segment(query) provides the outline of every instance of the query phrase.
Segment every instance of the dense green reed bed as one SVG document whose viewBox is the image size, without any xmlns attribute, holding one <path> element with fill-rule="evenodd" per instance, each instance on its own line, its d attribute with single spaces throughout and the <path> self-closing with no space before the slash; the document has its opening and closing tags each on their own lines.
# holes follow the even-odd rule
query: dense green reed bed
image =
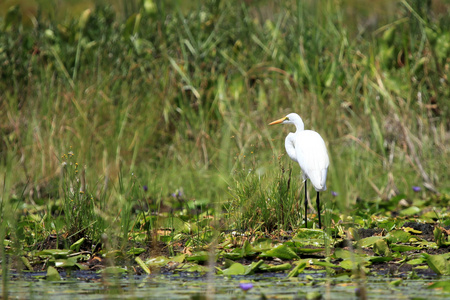
<svg viewBox="0 0 450 300">
<path fill-rule="evenodd" d="M 27 270 L 49 270 L 58 280 L 58 269 L 102 269 L 140 273 L 195 271 L 234 275 L 281 271 L 294 277 L 306 270 L 318 269 L 330 276 L 348 275 L 363 278 L 368 274 L 419 276 L 449 275 L 449 141 L 450 5 L 444 1 L 367 1 L 317 1 L 251 2 L 209 1 L 186 5 L 165 1 L 129 1 L 112 5 L 86 3 L 31 7 L 26 1 L 17 6 L 3 6 L 0 22 L 0 189 L 2 274 Z M 310 206 L 312 229 L 303 229 L 303 193 L 299 167 L 285 155 L 284 138 L 291 128 L 268 128 L 267 123 L 292 111 L 301 114 L 307 128 L 319 132 L 326 142 L 331 160 L 323 203 L 325 230 L 317 230 L 317 212 Z"/>
</svg>

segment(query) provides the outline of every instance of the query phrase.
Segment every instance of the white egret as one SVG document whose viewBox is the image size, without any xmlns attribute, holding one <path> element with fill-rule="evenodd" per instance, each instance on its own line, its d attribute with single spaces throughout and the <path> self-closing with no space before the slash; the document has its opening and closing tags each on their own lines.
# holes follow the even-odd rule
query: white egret
<svg viewBox="0 0 450 300">
<path fill-rule="evenodd" d="M 284 117 L 269 124 L 269 125 L 282 124 L 293 124 L 297 127 L 295 133 L 289 133 L 285 140 L 285 144 L 286 152 L 293 161 L 298 162 L 302 171 L 305 185 L 305 226 L 307 229 L 307 179 L 309 178 L 317 193 L 316 201 L 319 224 L 319 228 L 321 228 L 320 208 L 319 191 L 326 191 L 326 183 L 327 171 L 329 164 L 329 159 L 325 143 L 322 137 L 317 132 L 310 130 L 304 130 L 304 124 L 300 116 L 294 112 Z"/>
</svg>

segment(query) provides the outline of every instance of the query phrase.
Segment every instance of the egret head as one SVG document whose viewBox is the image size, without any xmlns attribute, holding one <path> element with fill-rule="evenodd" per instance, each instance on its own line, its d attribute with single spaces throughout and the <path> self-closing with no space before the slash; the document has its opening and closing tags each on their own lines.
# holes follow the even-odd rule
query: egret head
<svg viewBox="0 0 450 300">
<path fill-rule="evenodd" d="M 298 129 L 303 130 L 303 122 L 301 118 L 298 114 L 294 113 L 291 113 L 286 116 L 273 122 L 269 123 L 269 125 L 282 124 L 294 124 L 297 128 Z"/>
</svg>

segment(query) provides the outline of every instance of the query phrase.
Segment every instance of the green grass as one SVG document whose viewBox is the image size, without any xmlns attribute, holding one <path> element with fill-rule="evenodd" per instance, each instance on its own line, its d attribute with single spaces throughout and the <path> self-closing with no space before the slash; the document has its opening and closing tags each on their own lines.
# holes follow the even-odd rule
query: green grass
<svg viewBox="0 0 450 300">
<path fill-rule="evenodd" d="M 292 111 L 303 116 L 306 128 L 318 131 L 327 142 L 331 163 L 324 201 L 328 210 L 344 218 L 357 201 L 379 203 L 400 194 L 410 201 L 416 197 L 411 186 L 422 186 L 422 198 L 431 199 L 437 193 L 448 194 L 450 183 L 446 162 L 450 160 L 448 145 L 450 24 L 445 14 L 433 14 L 421 1 L 398 1 L 389 15 L 372 14 L 361 7 L 361 15 L 374 22 L 368 23 L 353 16 L 351 2 L 325 1 L 317 2 L 289 1 L 277 6 L 264 2 L 255 5 L 212 1 L 189 8 L 157 2 L 156 11 L 135 4 L 128 7 L 128 14 L 101 4 L 62 20 L 50 14 L 34 15 L 35 27 L 29 24 L 27 16 L 13 6 L 0 22 L 0 175 L 2 222 L 0 234 L 25 249 L 33 249 L 51 233 L 75 240 L 84 236 L 99 244 L 104 233 L 111 241 L 111 249 L 132 247 L 127 242 L 150 243 L 154 249 L 160 236 L 158 228 L 173 228 L 172 234 L 196 234 L 198 240 L 212 241 L 212 233 L 206 233 L 204 221 L 213 216 L 219 230 L 289 230 L 299 228 L 302 222 L 300 169 L 284 153 L 284 139 L 291 127 L 268 128 L 267 123 Z M 187 229 L 175 220 L 191 221 L 193 228 Z M 181 189 L 183 193 L 181 200 L 170 195 Z M 339 216 L 333 215 L 330 222 L 338 222 Z M 438 2 L 449 12 L 448 4 Z M 338 197 L 332 197 L 330 191 L 337 191 Z"/>
</svg>

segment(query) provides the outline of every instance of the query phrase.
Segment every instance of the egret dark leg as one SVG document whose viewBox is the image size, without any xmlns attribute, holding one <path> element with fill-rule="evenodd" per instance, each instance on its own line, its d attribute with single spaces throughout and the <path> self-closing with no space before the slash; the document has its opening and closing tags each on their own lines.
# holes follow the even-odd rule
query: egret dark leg
<svg viewBox="0 0 450 300">
<path fill-rule="evenodd" d="M 305 187 L 304 185 L 305 191 L 305 195 L 304 199 L 305 205 L 305 213 L 304 217 L 305 221 L 305 228 L 308 228 L 307 223 L 307 209 L 308 205 L 307 194 L 307 182 L 305 179 Z"/>
<path fill-rule="evenodd" d="M 321 228 L 321 218 L 320 207 L 319 192 L 317 192 L 317 197 L 316 201 L 317 207 L 318 218 L 319 224 L 319 228 Z"/>
</svg>

